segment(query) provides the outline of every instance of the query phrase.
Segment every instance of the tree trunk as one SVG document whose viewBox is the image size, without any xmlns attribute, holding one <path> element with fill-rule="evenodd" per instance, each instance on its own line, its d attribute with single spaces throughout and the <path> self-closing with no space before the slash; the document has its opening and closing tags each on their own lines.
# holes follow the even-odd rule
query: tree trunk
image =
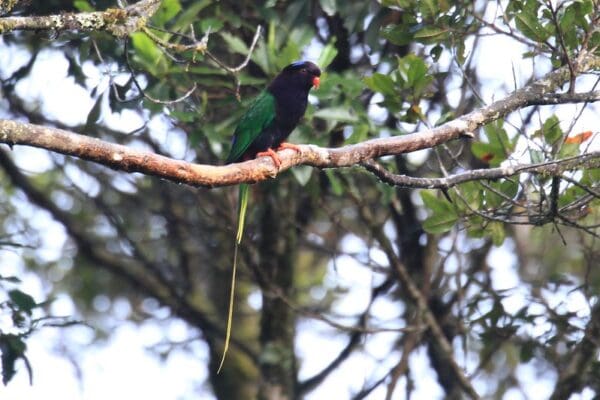
<svg viewBox="0 0 600 400">
<path fill-rule="evenodd" d="M 260 262 L 259 267 L 263 280 L 262 314 L 259 339 L 261 348 L 260 365 L 262 380 L 259 390 L 259 399 L 268 400 L 290 400 L 295 398 L 297 369 L 294 349 L 295 319 L 292 311 L 276 293 L 281 293 L 286 298 L 290 296 L 294 274 L 292 261 L 296 245 L 296 233 L 292 223 L 286 222 L 293 220 L 294 200 L 285 198 L 285 207 L 280 205 L 284 203 L 277 198 L 269 187 L 265 187 L 263 191 L 264 196 L 263 209 L 261 220 Z"/>
</svg>

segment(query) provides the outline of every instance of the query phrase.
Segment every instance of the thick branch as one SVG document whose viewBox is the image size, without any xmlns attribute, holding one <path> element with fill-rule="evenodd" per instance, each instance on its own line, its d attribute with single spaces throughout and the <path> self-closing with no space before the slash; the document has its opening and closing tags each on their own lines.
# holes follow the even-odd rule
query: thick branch
<svg viewBox="0 0 600 400">
<path fill-rule="evenodd" d="M 60 31 L 73 30 L 90 32 L 95 31 L 105 31 L 117 37 L 124 37 L 138 30 L 145 25 L 147 20 L 156 12 L 161 2 L 160 0 L 142 0 L 123 9 L 115 8 L 110 8 L 104 11 L 73 13 L 67 13 L 45 16 L 24 16 L 0 18 L 0 34 L 18 30 L 47 30 Z"/>
<path fill-rule="evenodd" d="M 280 172 L 296 165 L 304 164 L 322 168 L 351 166 L 386 155 L 395 155 L 432 147 L 463 136 L 471 136 L 476 129 L 521 108 L 539 104 L 545 98 L 552 98 L 551 104 L 568 103 L 578 99 L 577 95 L 568 94 L 562 95 L 555 93 L 561 85 L 569 79 L 569 69 L 563 66 L 521 89 L 515 91 L 503 99 L 435 128 L 408 135 L 374 139 L 357 144 L 334 149 L 321 148 L 313 145 L 302 145 L 300 153 L 285 149 L 280 154 L 282 165 L 279 171 L 268 157 L 224 166 L 202 165 L 175 160 L 148 152 L 131 149 L 121 145 L 113 144 L 64 130 L 8 120 L 0 120 L 0 143 L 26 145 L 38 147 L 102 164 L 115 169 L 130 172 L 139 172 L 194 186 L 220 186 L 261 181 L 275 176 Z M 581 57 L 577 65 L 579 73 L 600 67 L 600 58 L 589 55 Z M 599 99 L 583 96 L 585 102 Z"/>
</svg>

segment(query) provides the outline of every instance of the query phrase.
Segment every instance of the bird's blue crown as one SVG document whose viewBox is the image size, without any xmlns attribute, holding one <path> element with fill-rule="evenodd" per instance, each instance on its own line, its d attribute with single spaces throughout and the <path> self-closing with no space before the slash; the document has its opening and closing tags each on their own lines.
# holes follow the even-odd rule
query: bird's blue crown
<svg viewBox="0 0 600 400">
<path fill-rule="evenodd" d="M 306 61 L 299 60 L 291 63 L 290 66 L 294 68 L 298 68 L 304 66 L 306 63 Z"/>
</svg>

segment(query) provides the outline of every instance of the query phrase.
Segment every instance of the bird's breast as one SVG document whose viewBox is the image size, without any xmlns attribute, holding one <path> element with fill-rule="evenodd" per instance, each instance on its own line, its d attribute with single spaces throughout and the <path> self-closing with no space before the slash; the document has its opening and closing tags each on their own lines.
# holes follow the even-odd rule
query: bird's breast
<svg viewBox="0 0 600 400">
<path fill-rule="evenodd" d="M 294 129 L 305 112 L 307 107 L 307 99 L 300 97 L 295 99 L 285 98 L 279 103 L 277 109 L 278 119 L 280 119 L 283 125 L 285 125 Z"/>
</svg>

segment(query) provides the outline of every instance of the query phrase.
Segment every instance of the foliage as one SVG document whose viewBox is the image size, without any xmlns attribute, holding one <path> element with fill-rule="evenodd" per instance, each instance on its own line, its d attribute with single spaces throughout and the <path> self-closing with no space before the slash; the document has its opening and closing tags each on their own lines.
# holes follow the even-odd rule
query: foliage
<svg viewBox="0 0 600 400">
<path fill-rule="evenodd" d="M 598 234 L 600 171 L 596 168 L 548 173 L 506 174 L 494 180 L 474 179 L 443 190 L 388 186 L 358 169 L 328 170 L 300 167 L 253 187 L 243 254 L 244 271 L 238 286 L 233 355 L 220 375 L 208 374 L 215 398 L 264 398 L 270 384 L 297 398 L 327 385 L 340 366 L 355 357 L 364 363 L 363 388 L 347 382 L 357 399 L 393 393 L 398 382 L 413 390 L 408 358 L 417 359 L 422 348 L 446 398 L 456 398 L 471 385 L 482 391 L 481 395 L 498 397 L 528 384 L 514 371 L 532 367 L 556 385 L 555 391 L 573 381 L 569 394 L 599 390 L 595 379 L 597 344 L 583 351 L 586 336 L 596 323 L 600 277 L 593 264 L 599 259 Z M 26 53 L 22 64 L 2 67 L 2 116 L 65 128 L 106 140 L 204 164 L 220 164 L 228 152 L 231 135 L 246 105 L 285 64 L 310 56 L 325 72 L 302 124 L 291 136 L 292 141 L 335 147 L 383 137 L 409 134 L 442 124 L 508 95 L 515 88 L 561 66 L 566 69 L 565 85 L 553 95 L 592 92 L 590 80 L 570 74 L 581 54 L 600 51 L 599 9 L 593 0 L 562 1 L 512 0 L 507 2 L 430 0 L 252 2 L 165 0 L 147 26 L 124 41 L 103 32 L 19 32 L 0 36 L 5 50 Z M 103 313 L 94 303 L 97 298 L 126 299 L 132 310 L 128 318 L 137 323 L 159 319 L 161 306 L 196 330 L 209 349 L 207 368 L 213 373 L 221 351 L 235 222 L 235 190 L 182 187 L 145 176 L 129 175 L 70 158 L 49 155 L 46 165 L 30 172 L 17 147 L 12 158 L 1 152 L 0 164 L 5 176 L 0 193 L 7 202 L 46 211 L 69 234 L 57 260 L 29 259 L 23 252 L 23 268 L 35 272 L 53 293 L 68 292 L 87 321 L 102 329 Z M 413 155 L 386 156 L 377 162 L 396 176 L 433 178 L 529 163 L 545 165 L 598 150 L 598 134 L 588 121 L 599 112 L 592 103 L 580 102 L 577 112 L 559 105 L 521 108 L 475 132 L 475 140 L 465 138 Z M 7 298 L 2 307 L 14 322 L 14 330 L 0 332 L 4 383 L 13 377 L 16 360 L 26 359 L 26 342 L 46 316 L 32 316 L 41 306 L 6 276 L 0 282 Z M 74 124 L 22 88 L 49 54 L 64 64 L 69 81 L 85 92 L 88 106 Z M 324 332 L 346 344 L 327 368 L 302 372 L 309 379 L 299 380 L 298 349 L 309 359 L 316 350 L 295 340 L 298 331 Z M 12 14 L 43 15 L 99 10 L 117 6 L 114 1 L 19 2 Z M 45 228 L 34 226 L 27 208 L 15 206 L 0 213 L 3 230 L 25 225 L 29 241 Z M 364 279 L 365 307 L 341 312 L 343 300 L 357 295 L 352 285 L 344 286 L 344 276 L 357 267 Z M 497 42 L 497 53 L 516 48 L 515 71 L 503 60 L 482 59 Z M 485 73 L 498 61 L 515 80 L 498 82 Z M 563 369 L 579 360 L 577 374 L 567 376 Z M 261 306 L 252 308 L 245 300 L 259 293 Z M 52 278 L 61 263 L 70 263 L 58 280 Z M 369 352 L 380 345 L 390 350 L 382 357 Z M 251 43 L 259 25 L 264 30 L 254 49 Z"/>
<path fill-rule="evenodd" d="M 22 360 L 28 374 L 30 383 L 33 384 L 33 372 L 27 354 L 27 341 L 35 332 L 44 327 L 64 328 L 80 323 L 69 317 L 58 317 L 47 314 L 47 307 L 51 301 L 38 302 L 29 294 L 17 287 L 23 282 L 16 276 L 0 276 L 0 295 L 6 299 L 0 302 L 0 318 L 10 320 L 10 324 L 2 325 L 0 332 L 0 354 L 2 369 L 2 379 L 4 386 L 14 377 L 17 371 L 16 365 L 17 361 Z M 13 242 L 8 245 L 20 247 Z M 8 246 L 3 243 L 3 247 Z"/>
</svg>

